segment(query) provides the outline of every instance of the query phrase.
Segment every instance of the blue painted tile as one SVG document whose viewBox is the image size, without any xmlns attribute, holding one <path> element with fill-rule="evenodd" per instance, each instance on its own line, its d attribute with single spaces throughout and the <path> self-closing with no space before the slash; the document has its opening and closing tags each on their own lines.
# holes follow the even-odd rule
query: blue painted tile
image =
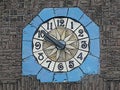
<svg viewBox="0 0 120 90">
<path fill-rule="evenodd" d="M 93 39 L 95 40 L 91 40 L 90 43 L 90 53 L 95 56 L 98 57 L 100 57 L 100 40 L 98 39 Z"/>
<path fill-rule="evenodd" d="M 52 82 L 53 80 L 53 75 L 54 73 L 50 71 L 46 70 L 48 69 L 42 68 L 42 70 L 38 73 L 37 78 L 38 79 L 42 82 Z"/>
<path fill-rule="evenodd" d="M 85 14 L 84 14 L 79 21 L 83 26 L 84 26 L 88 25 L 91 21 L 91 19 Z"/>
<path fill-rule="evenodd" d="M 80 69 L 79 68 L 79 67 L 67 73 L 68 77 L 68 81 L 73 82 L 81 80 L 84 75 Z"/>
<path fill-rule="evenodd" d="M 68 15 L 68 17 L 75 18 L 73 19 L 79 20 L 82 15 L 83 15 L 83 11 L 78 8 L 69 8 Z"/>
<path fill-rule="evenodd" d="M 41 67 L 37 62 L 33 56 L 31 56 L 25 59 L 24 60 L 23 62 L 22 60 L 22 75 L 36 75 L 39 71 L 41 68 Z"/>
<path fill-rule="evenodd" d="M 55 73 L 54 78 L 54 82 L 66 82 L 67 80 L 67 78 L 66 73 Z"/>
<path fill-rule="evenodd" d="M 39 14 L 39 16 L 43 19 L 41 20 L 45 21 L 53 17 L 54 17 L 54 13 L 53 8 L 45 8 L 47 9 L 43 9 Z"/>
<path fill-rule="evenodd" d="M 54 8 L 55 14 L 55 16 L 66 16 L 67 14 L 68 8 Z"/>
<path fill-rule="evenodd" d="M 37 16 L 34 18 L 33 19 L 30 23 L 32 25 L 36 27 L 37 28 L 41 25 L 42 21 L 39 16 Z"/>
<path fill-rule="evenodd" d="M 26 41 L 22 41 L 22 59 L 23 59 L 31 55 L 32 55 L 32 41 L 30 42 Z"/>
<path fill-rule="evenodd" d="M 99 74 L 100 68 L 100 64 L 99 59 L 90 55 L 88 55 L 88 56 L 84 62 L 83 62 L 81 66 L 80 64 L 80 68 L 84 71 L 83 72 L 89 75 L 92 74 Z"/>
<path fill-rule="evenodd" d="M 23 30 L 23 40 L 28 40 L 32 41 L 32 38 L 36 30 L 36 28 L 28 24 Z"/>
<path fill-rule="evenodd" d="M 93 22 L 86 27 L 86 28 L 89 34 L 90 38 L 90 39 L 99 38 L 100 36 L 99 32 L 100 34 L 99 29 L 99 27 Z"/>
</svg>

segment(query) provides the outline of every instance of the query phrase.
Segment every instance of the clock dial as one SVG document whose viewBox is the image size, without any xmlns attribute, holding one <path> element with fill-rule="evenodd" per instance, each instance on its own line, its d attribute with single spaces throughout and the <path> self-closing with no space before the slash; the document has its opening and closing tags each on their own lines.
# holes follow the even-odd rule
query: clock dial
<svg viewBox="0 0 120 90">
<path fill-rule="evenodd" d="M 53 18 L 42 24 L 38 29 L 34 35 L 33 40 L 33 54 L 40 65 L 49 70 L 53 72 L 67 72 L 71 70 L 72 70 L 77 67 L 81 64 L 82 64 L 84 60 L 88 54 L 89 50 L 89 37 L 84 27 L 78 22 L 70 18 L 60 17 L 56 17 L 58 18 Z"/>
</svg>

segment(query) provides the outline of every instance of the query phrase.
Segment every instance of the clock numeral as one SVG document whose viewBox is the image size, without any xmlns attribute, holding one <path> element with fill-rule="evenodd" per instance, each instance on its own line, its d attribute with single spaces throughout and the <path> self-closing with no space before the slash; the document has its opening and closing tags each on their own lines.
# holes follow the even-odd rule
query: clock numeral
<svg viewBox="0 0 120 90">
<path fill-rule="evenodd" d="M 64 23 L 65 21 L 61 19 L 62 20 L 57 20 L 57 26 L 63 26 L 64 28 Z"/>
<path fill-rule="evenodd" d="M 41 48 L 41 46 L 40 42 L 36 42 L 35 45 L 35 47 L 37 50 Z"/>
<path fill-rule="evenodd" d="M 81 60 L 83 59 L 82 53 L 81 53 L 76 57 Z"/>
<path fill-rule="evenodd" d="M 61 63 L 58 64 L 58 69 L 61 70 L 65 69 L 64 68 L 63 64 Z"/>
<path fill-rule="evenodd" d="M 42 31 L 38 31 L 38 38 L 44 38 L 44 34 L 42 33 L 40 32 Z"/>
<path fill-rule="evenodd" d="M 81 41 L 81 48 L 85 49 L 86 47 L 87 49 L 87 45 L 86 41 Z"/>
<path fill-rule="evenodd" d="M 83 29 L 79 29 L 78 33 L 79 31 L 79 35 L 77 36 L 83 37 L 84 36 L 83 33 L 84 32 Z"/>
<path fill-rule="evenodd" d="M 38 38 L 42 37 L 41 36 L 41 32 L 39 30 L 38 32 Z"/>
<path fill-rule="evenodd" d="M 43 60 L 44 58 L 43 53 L 37 53 L 39 54 L 38 58 L 39 60 Z"/>
<path fill-rule="evenodd" d="M 74 66 L 74 61 L 69 61 L 69 68 L 73 68 Z"/>
<path fill-rule="evenodd" d="M 53 28 L 53 23 L 51 22 L 49 23 L 48 21 L 47 26 L 47 30 L 52 30 Z"/>
<path fill-rule="evenodd" d="M 71 22 L 71 29 L 73 29 L 73 22 Z"/>
<path fill-rule="evenodd" d="M 48 64 L 48 69 L 50 67 L 51 61 L 46 61 Z"/>
</svg>

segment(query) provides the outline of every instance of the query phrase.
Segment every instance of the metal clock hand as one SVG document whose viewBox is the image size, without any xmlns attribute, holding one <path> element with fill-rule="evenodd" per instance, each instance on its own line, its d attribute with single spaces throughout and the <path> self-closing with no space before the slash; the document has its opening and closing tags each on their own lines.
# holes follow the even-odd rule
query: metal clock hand
<svg viewBox="0 0 120 90">
<path fill-rule="evenodd" d="M 56 44 L 54 45 L 58 47 L 58 49 L 64 49 L 65 47 L 65 43 L 66 42 L 57 40 L 48 34 L 43 30 L 40 32 L 43 33 L 45 38 L 45 40 L 46 40 L 54 44 Z"/>
</svg>

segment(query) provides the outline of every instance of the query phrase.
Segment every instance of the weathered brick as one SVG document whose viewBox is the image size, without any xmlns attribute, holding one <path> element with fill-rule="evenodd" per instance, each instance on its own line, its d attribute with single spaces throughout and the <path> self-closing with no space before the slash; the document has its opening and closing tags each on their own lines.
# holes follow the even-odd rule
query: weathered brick
<svg viewBox="0 0 120 90">
<path fill-rule="evenodd" d="M 55 90 L 107 90 L 118 90 L 120 87 L 120 83 L 118 82 L 120 79 L 120 48 L 120 0 L 50 0 L 0 0 L 0 90 L 21 90 L 20 86 L 21 88 L 22 86 L 22 90 L 50 90 L 48 89 Z M 100 75 L 96 76 L 90 75 L 92 76 L 86 76 L 81 82 L 75 83 L 47 83 L 43 84 L 36 80 L 36 76 L 31 77 L 21 77 L 22 69 L 21 62 L 22 64 L 21 55 L 21 50 L 22 30 L 32 19 L 39 11 L 46 7 L 75 7 L 73 6 L 77 6 L 79 7 L 95 22 L 100 26 L 100 30 L 101 35 L 100 37 L 101 41 L 100 45 L 101 49 L 100 48 L 101 55 L 100 59 L 101 65 L 101 71 Z M 17 79 L 22 78 L 22 81 Z M 108 81 L 106 81 L 102 80 L 104 79 Z M 99 77 L 101 76 L 102 78 Z"/>
</svg>

